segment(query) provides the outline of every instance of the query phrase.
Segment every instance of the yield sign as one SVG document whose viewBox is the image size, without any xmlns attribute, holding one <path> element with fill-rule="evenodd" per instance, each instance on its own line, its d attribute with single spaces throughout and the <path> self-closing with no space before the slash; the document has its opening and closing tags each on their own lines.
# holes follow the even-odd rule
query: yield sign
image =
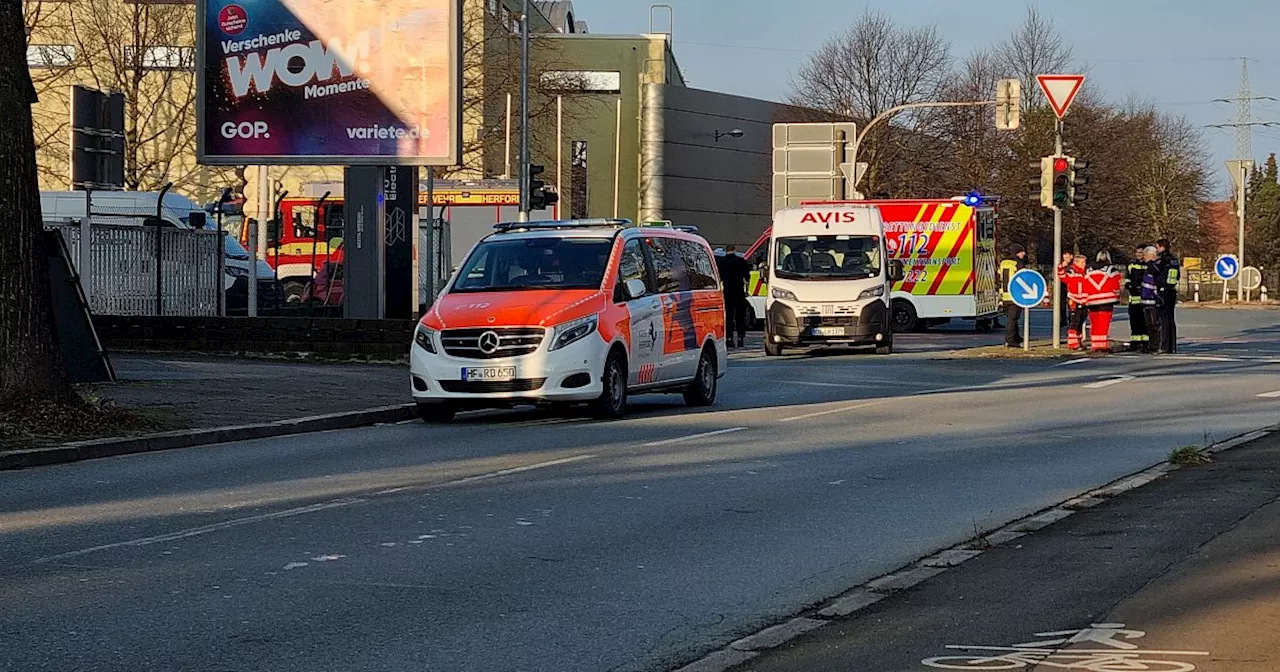
<svg viewBox="0 0 1280 672">
<path fill-rule="evenodd" d="M 1042 74 L 1037 76 L 1037 80 L 1059 120 L 1064 117 L 1085 80 L 1085 75 L 1073 74 Z"/>
</svg>

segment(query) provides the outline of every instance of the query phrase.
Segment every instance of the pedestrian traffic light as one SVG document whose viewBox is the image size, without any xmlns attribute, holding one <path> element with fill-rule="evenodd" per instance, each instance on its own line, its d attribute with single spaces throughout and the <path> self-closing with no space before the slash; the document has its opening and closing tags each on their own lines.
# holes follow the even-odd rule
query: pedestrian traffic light
<svg viewBox="0 0 1280 672">
<path fill-rule="evenodd" d="M 1068 205 L 1073 206 L 1088 199 L 1088 191 L 1084 187 L 1089 184 L 1090 180 L 1088 173 L 1089 164 L 1088 160 L 1071 157 L 1069 161 L 1070 165 L 1069 180 L 1070 201 Z"/>
<path fill-rule="evenodd" d="M 1052 182 L 1052 207 L 1061 208 L 1071 206 L 1071 189 L 1070 174 L 1071 158 L 1063 156 L 1055 156 L 1051 158 Z"/>
<path fill-rule="evenodd" d="M 554 191 L 550 190 L 542 180 L 536 178 L 545 171 L 544 166 L 536 164 L 528 164 L 528 178 L 529 210 L 540 210 L 558 203 L 558 194 Z"/>
</svg>

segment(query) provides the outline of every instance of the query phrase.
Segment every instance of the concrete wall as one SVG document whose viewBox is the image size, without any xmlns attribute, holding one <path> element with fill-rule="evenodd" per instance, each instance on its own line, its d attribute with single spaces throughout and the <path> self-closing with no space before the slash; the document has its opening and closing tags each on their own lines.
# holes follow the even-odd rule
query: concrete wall
<svg viewBox="0 0 1280 672">
<path fill-rule="evenodd" d="M 640 186 L 640 220 L 670 220 L 678 224 L 693 224 L 714 245 L 734 243 L 741 248 L 751 244 L 771 222 L 770 181 L 772 170 L 771 128 L 775 120 L 789 108 L 778 103 L 689 88 L 660 84 L 645 84 L 641 129 L 642 143 Z M 742 138 L 716 137 L 716 132 L 726 133 L 735 129 L 744 131 Z"/>
</svg>

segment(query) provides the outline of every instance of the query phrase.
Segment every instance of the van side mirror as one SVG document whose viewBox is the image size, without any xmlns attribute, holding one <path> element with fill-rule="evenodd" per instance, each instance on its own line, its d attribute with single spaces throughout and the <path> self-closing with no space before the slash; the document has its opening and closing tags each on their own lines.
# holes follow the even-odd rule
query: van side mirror
<svg viewBox="0 0 1280 672">
<path fill-rule="evenodd" d="M 624 285 L 624 294 L 628 300 L 634 300 L 645 296 L 647 289 L 643 280 L 637 279 L 628 279 Z"/>
<path fill-rule="evenodd" d="M 898 260 L 893 260 L 890 262 L 889 273 L 890 280 L 895 283 L 902 282 L 905 278 L 905 271 L 903 263 Z"/>
<path fill-rule="evenodd" d="M 195 229 L 205 229 L 207 225 L 207 214 L 202 211 L 198 212 L 191 212 L 188 217 L 188 222 L 191 227 Z"/>
</svg>

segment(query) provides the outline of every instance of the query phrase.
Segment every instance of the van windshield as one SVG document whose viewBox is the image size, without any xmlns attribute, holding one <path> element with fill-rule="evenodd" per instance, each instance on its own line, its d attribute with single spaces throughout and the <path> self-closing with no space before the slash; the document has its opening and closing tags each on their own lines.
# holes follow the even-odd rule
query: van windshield
<svg viewBox="0 0 1280 672">
<path fill-rule="evenodd" d="M 822 235 L 816 236 L 783 237 L 776 240 L 775 273 L 780 278 L 836 280 L 876 278 L 881 274 L 881 251 L 880 238 L 876 236 Z"/>
<path fill-rule="evenodd" d="M 480 243 L 472 252 L 458 272 L 452 292 L 480 292 L 552 289 L 599 289 L 613 245 L 613 239 L 595 238 L 562 238 L 538 237 L 521 239 L 491 240 Z"/>
</svg>

